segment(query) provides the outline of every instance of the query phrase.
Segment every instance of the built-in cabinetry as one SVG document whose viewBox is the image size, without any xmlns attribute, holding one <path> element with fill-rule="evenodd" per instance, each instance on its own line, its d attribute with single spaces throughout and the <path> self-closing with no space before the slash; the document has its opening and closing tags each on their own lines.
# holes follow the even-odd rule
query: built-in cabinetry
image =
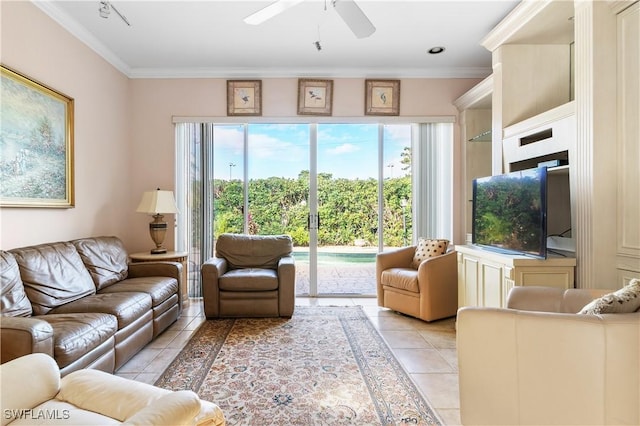
<svg viewBox="0 0 640 426">
<path fill-rule="evenodd" d="M 617 174 L 618 180 L 617 225 L 617 255 L 616 262 L 618 283 L 626 283 L 633 278 L 640 278 L 640 112 L 640 58 L 640 1 L 618 14 L 617 34 L 618 44 L 618 133 L 618 161 Z"/>
<path fill-rule="evenodd" d="M 556 160 L 565 167 L 564 175 L 554 175 L 557 180 L 570 182 L 569 199 L 570 225 L 577 264 L 575 275 L 576 286 L 582 288 L 620 288 L 633 277 L 640 277 L 640 113 L 640 7 L 638 1 L 524 0 L 484 38 L 482 45 L 492 52 L 493 72 L 491 76 L 491 175 L 529 168 L 549 160 Z M 476 107 L 466 99 L 479 92 L 487 97 L 485 89 L 474 88 L 455 102 L 461 113 L 462 133 L 469 127 L 464 119 L 469 111 Z M 464 229 L 465 236 L 471 233 L 469 218 Z M 467 189 L 464 193 L 467 209 L 471 209 Z"/>
<path fill-rule="evenodd" d="M 458 307 L 470 306 L 505 307 L 507 294 L 513 286 L 546 286 L 566 289 L 574 287 L 574 275 L 576 259 L 570 256 L 552 255 L 545 259 L 541 259 L 519 255 L 503 254 L 469 245 L 455 246 L 458 258 Z"/>
<path fill-rule="evenodd" d="M 472 183 L 474 179 L 491 175 L 492 142 L 491 119 L 492 121 L 491 99 L 493 88 L 492 75 L 484 80 L 454 102 L 455 106 L 460 111 L 459 120 L 462 141 L 461 148 L 461 156 L 464 162 L 462 169 L 463 190 L 460 191 L 460 206 L 462 206 L 464 222 L 461 227 L 460 234 L 457 239 L 471 243 L 472 217 Z"/>
</svg>

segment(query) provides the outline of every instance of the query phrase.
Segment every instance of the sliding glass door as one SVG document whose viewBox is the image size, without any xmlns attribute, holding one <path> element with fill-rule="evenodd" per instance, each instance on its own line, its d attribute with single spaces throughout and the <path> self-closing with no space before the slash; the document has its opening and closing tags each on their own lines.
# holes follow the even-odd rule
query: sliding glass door
<svg viewBox="0 0 640 426">
<path fill-rule="evenodd" d="M 298 124 L 214 124 L 190 125 L 193 134 L 186 133 L 185 140 L 198 141 L 198 148 L 182 149 L 188 156 L 182 161 L 198 171 L 183 188 L 182 192 L 199 194 L 200 203 L 183 202 L 194 226 L 191 232 L 178 231 L 190 252 L 201 254 L 192 266 L 199 269 L 199 263 L 213 253 L 216 237 L 225 232 L 261 235 L 288 234 L 293 238 L 296 263 L 296 291 L 298 295 L 375 295 L 375 254 L 384 248 L 399 247 L 412 241 L 411 134 L 411 125 L 351 124 Z"/>
<path fill-rule="evenodd" d="M 322 294 L 349 294 L 372 295 L 376 293 L 375 282 L 375 256 L 378 251 L 378 213 L 379 161 L 378 124 L 318 124 L 317 129 L 316 169 L 317 193 L 317 241 L 315 254 L 317 261 L 317 293 Z"/>
</svg>

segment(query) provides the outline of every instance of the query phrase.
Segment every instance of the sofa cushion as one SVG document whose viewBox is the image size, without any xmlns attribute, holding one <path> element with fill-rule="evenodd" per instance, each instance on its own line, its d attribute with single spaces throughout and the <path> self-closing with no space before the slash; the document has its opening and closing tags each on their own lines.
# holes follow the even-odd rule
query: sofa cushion
<svg viewBox="0 0 640 426">
<path fill-rule="evenodd" d="M 381 275 L 381 285 L 387 286 L 416 293 L 419 293 L 418 274 L 415 269 L 403 268 L 389 268 L 391 269 L 384 270 Z"/>
<path fill-rule="evenodd" d="M 133 292 L 147 293 L 151 298 L 153 307 L 157 306 L 178 293 L 178 284 L 176 279 L 168 277 L 139 277 L 137 278 L 129 278 L 116 284 L 104 288 L 98 293 L 110 293 Z"/>
<path fill-rule="evenodd" d="M 20 275 L 19 267 L 15 259 L 10 252 L 0 251 L 0 314 L 7 316 L 30 316 L 32 312 L 31 304 L 26 295 L 25 290 Z"/>
<path fill-rule="evenodd" d="M 118 324 L 116 318 L 112 315 L 100 313 L 93 313 L 77 314 L 50 314 L 42 316 L 36 318 L 44 320 L 52 326 L 54 338 L 54 357 L 60 369 L 74 362 L 109 339 L 116 333 Z"/>
<path fill-rule="evenodd" d="M 278 289 L 278 277 L 276 271 L 269 269 L 247 268 L 243 269 L 238 269 L 229 271 L 219 278 L 219 289 L 225 291 L 233 291 L 237 292 L 248 291 L 270 291 Z"/>
<path fill-rule="evenodd" d="M 619 313 L 631 313 L 640 309 L 640 280 L 634 278 L 623 288 L 594 300 L 585 306 L 579 313 L 582 314 L 596 314 Z"/>
<path fill-rule="evenodd" d="M 14 249 L 10 250 L 19 265 L 20 273 L 27 295 L 31 303 L 34 315 L 42 315 L 57 307 L 89 295 L 95 294 L 96 288 L 74 245 L 69 242 L 58 242 Z"/>
<path fill-rule="evenodd" d="M 222 258 L 226 259 L 231 269 L 243 268 L 250 267 L 276 269 L 280 258 L 291 255 L 293 248 L 291 237 L 287 235 L 257 235 L 235 234 L 221 234 L 218 238 L 216 244 L 216 256 Z"/>
<path fill-rule="evenodd" d="M 99 290 L 127 278 L 128 272 L 128 255 L 121 240 L 116 237 L 97 237 L 80 239 L 72 241 L 90 274 L 97 289 Z"/>
<path fill-rule="evenodd" d="M 421 262 L 428 258 L 442 255 L 446 253 L 449 241 L 445 239 L 428 239 L 420 238 L 418 241 L 412 262 L 412 268 L 418 269 Z"/>
<path fill-rule="evenodd" d="M 147 293 L 125 292 L 120 293 L 106 293 L 91 295 L 58 307 L 49 312 L 53 314 L 72 313 L 101 313 L 114 315 L 117 319 L 118 323 L 118 330 L 124 328 L 151 310 L 151 298 Z"/>
</svg>

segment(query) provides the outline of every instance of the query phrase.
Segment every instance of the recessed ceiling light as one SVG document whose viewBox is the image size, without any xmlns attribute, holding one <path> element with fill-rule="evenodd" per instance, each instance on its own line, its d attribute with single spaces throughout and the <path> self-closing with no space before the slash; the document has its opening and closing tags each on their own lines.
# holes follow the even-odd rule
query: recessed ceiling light
<svg viewBox="0 0 640 426">
<path fill-rule="evenodd" d="M 428 52 L 430 54 L 439 54 L 445 51 L 445 48 L 440 46 L 436 46 L 429 49 Z"/>
</svg>

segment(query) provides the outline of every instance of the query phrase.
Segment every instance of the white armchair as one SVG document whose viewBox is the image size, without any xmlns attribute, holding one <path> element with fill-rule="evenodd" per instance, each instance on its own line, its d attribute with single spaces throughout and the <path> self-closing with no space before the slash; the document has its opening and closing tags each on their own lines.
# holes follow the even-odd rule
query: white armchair
<svg viewBox="0 0 640 426">
<path fill-rule="evenodd" d="M 76 425 L 200 425 L 223 426 L 225 422 L 223 414 L 219 407 L 212 403 L 200 400 L 193 391 L 171 391 L 109 374 L 98 370 L 86 369 L 73 372 L 61 379 L 57 363 L 49 356 L 39 352 L 21 357 L 0 365 L 1 401 L 2 414 L 1 425 L 46 425 L 53 424 Z"/>
<path fill-rule="evenodd" d="M 462 423 L 475 425 L 488 424 L 495 425 L 508 424 L 605 425 L 640 424 L 640 313 L 588 315 L 576 314 L 588 302 L 612 290 L 561 289 L 542 287 L 516 287 L 510 291 L 507 303 L 508 309 L 470 307 L 460 308 L 457 318 L 457 348 L 459 367 L 460 406 Z"/>
</svg>

